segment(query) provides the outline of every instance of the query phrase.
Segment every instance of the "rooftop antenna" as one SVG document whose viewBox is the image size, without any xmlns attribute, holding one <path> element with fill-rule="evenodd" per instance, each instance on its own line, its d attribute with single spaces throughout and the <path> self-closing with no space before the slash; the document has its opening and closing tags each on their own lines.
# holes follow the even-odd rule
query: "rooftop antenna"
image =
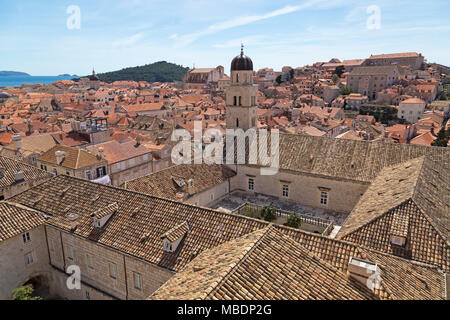
<svg viewBox="0 0 450 320">
<path fill-rule="evenodd" d="M 243 53 L 244 45 L 242 41 L 241 42 L 241 56 L 243 56 L 244 52 Z"/>
</svg>

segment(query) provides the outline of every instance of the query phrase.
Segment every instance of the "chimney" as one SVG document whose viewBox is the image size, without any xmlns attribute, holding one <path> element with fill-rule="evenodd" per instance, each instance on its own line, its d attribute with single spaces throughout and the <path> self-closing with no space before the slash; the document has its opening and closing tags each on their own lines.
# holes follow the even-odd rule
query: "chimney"
<svg viewBox="0 0 450 320">
<path fill-rule="evenodd" d="M 104 159 L 105 157 L 104 153 L 104 149 L 103 147 L 99 147 L 98 150 L 98 158 L 100 159 Z"/>
<path fill-rule="evenodd" d="M 381 276 L 379 267 L 374 263 L 368 261 L 353 257 L 351 257 L 348 264 L 348 275 L 352 278 L 364 285 L 371 290 L 379 289 L 381 281 Z"/>
<path fill-rule="evenodd" d="M 71 229 L 71 231 L 76 231 L 74 230 L 78 227 L 78 223 L 77 220 L 79 216 L 77 215 L 79 214 L 72 213 L 68 215 L 67 218 L 69 220 L 69 224 Z"/>
<path fill-rule="evenodd" d="M 15 180 L 16 182 L 20 182 L 24 181 L 24 173 L 23 171 L 19 171 L 15 173 Z"/>
<path fill-rule="evenodd" d="M 66 153 L 63 151 L 56 151 L 55 153 L 57 164 L 57 165 L 61 165 L 61 164 L 63 161 L 65 157 Z"/>
<path fill-rule="evenodd" d="M 189 179 L 187 182 L 187 191 L 189 195 L 193 195 L 194 193 L 194 181 L 193 179 Z"/>
<path fill-rule="evenodd" d="M 183 192 L 180 192 L 176 193 L 176 195 L 177 201 L 182 202 L 184 198 L 184 196 L 185 196 Z"/>
<path fill-rule="evenodd" d="M 31 122 L 31 121 L 29 118 L 27 121 L 27 133 L 29 134 L 33 133 L 33 128 Z"/>
<path fill-rule="evenodd" d="M 18 134 L 14 134 L 12 137 L 12 138 L 14 145 L 14 146 L 16 150 L 20 150 L 22 147 L 22 139 L 20 135 Z"/>
</svg>

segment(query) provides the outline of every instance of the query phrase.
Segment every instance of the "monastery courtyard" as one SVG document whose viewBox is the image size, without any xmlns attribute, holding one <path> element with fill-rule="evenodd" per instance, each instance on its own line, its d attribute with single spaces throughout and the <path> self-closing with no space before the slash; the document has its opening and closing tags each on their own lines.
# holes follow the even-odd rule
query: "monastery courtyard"
<svg viewBox="0 0 450 320">
<path fill-rule="evenodd" d="M 335 230 L 332 232 L 331 236 L 340 229 L 340 228 L 349 214 L 341 213 L 321 208 L 316 208 L 299 204 L 274 197 L 260 194 L 253 194 L 242 191 L 234 191 L 209 207 L 213 209 L 229 212 L 239 213 L 239 208 L 242 208 L 246 204 L 254 205 L 262 207 L 269 206 L 291 213 L 295 213 L 303 217 L 316 218 L 333 224 Z M 317 228 L 317 226 L 310 225 L 307 223 L 302 223 L 302 229 L 307 229 L 312 232 L 317 231 L 322 233 L 324 228 Z M 273 223 L 282 224 L 287 220 L 283 217 L 279 217 Z"/>
</svg>

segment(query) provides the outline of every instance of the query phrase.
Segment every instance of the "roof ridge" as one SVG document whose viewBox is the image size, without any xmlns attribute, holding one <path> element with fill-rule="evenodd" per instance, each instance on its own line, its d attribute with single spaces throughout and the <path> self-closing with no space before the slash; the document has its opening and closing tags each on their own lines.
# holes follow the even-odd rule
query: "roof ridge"
<svg viewBox="0 0 450 320">
<path fill-rule="evenodd" d="M 412 199 L 413 199 L 415 194 L 416 194 L 417 185 L 419 180 L 422 176 L 425 164 L 425 160 L 429 161 L 429 158 L 424 155 L 418 158 L 422 158 L 419 171 L 418 170 L 417 178 L 414 182 L 411 198 Z"/>
<path fill-rule="evenodd" d="M 440 232 L 439 228 L 436 228 L 436 226 L 433 220 L 434 219 L 431 219 L 427 212 L 427 210 L 423 210 L 421 206 L 414 201 L 414 199 L 411 199 L 414 204 L 423 215 L 427 221 L 427 222 L 431 224 L 434 229 L 442 239 L 449 247 L 450 245 L 450 240 L 446 239 L 446 237 Z"/>
<path fill-rule="evenodd" d="M 384 211 L 378 215 L 374 216 L 374 217 L 363 224 L 355 228 L 347 230 L 343 233 L 339 234 L 340 230 L 338 233 L 339 237 L 344 237 L 359 230 L 363 227 L 371 223 L 380 218 L 402 205 L 408 201 L 413 199 L 415 188 L 420 175 L 421 169 L 422 171 L 425 156 L 418 156 L 420 157 L 413 158 L 399 163 L 384 167 L 373 180 L 366 191 L 371 187 L 373 182 L 378 178 L 383 170 L 391 168 L 400 166 L 407 162 L 416 161 L 417 159 L 424 158 L 419 162 L 421 162 L 419 172 L 416 179 L 414 180 L 413 187 L 411 193 L 409 197 L 392 206 L 392 207 L 385 211 Z M 366 200 L 364 197 L 365 193 L 361 196 L 355 206 L 344 221 L 342 225 L 343 227 L 351 216 L 353 212 L 358 206 L 360 202 L 365 202 Z"/>
<path fill-rule="evenodd" d="M 339 237 L 345 237 L 349 235 L 358 231 L 367 225 L 383 217 L 387 214 L 398 208 L 400 206 L 412 200 L 412 198 L 410 197 L 392 207 L 388 210 L 374 217 L 356 228 L 348 230 L 344 233 L 340 234 Z M 343 226 L 345 224 L 345 220 L 344 222 Z M 348 218 L 349 217 L 347 217 L 346 222 Z M 351 212 L 349 215 L 350 216 Z"/>
<path fill-rule="evenodd" d="M 417 183 L 424 173 L 424 169 L 425 165 L 427 165 L 431 162 L 433 162 L 433 160 L 426 156 L 422 156 L 424 157 L 421 167 L 419 171 L 418 177 L 414 186 L 413 193 L 411 199 L 411 200 L 414 204 L 422 213 L 428 222 L 432 225 L 434 229 L 439 235 L 447 245 L 450 245 L 450 240 L 445 237 L 441 232 L 439 227 L 437 228 L 433 220 L 428 213 L 428 211 L 423 209 L 420 204 L 419 204 L 414 200 L 417 190 Z"/>
<path fill-rule="evenodd" d="M 78 169 L 78 166 L 81 153 L 81 151 L 80 153 L 81 149 L 77 148 L 77 158 L 75 166 L 76 169 Z"/>
</svg>

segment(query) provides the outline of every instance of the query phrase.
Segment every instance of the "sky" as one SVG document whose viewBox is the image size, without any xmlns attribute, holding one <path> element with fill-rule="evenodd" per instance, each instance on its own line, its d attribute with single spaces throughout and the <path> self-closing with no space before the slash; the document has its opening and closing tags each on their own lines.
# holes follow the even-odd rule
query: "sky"
<svg viewBox="0 0 450 320">
<path fill-rule="evenodd" d="M 76 0 L 0 0 L 0 69 L 26 72 L 32 75 L 56 75 L 64 73 L 83 75 L 91 73 L 93 66 L 98 73 L 147 64 L 162 60 L 190 67 L 215 67 L 222 64 L 228 74 L 232 58 L 239 54 L 241 42 L 245 43 L 245 54 L 252 58 L 255 70 L 264 67 L 269 67 L 279 70 L 284 66 L 298 67 L 320 61 L 328 61 L 333 58 L 346 59 L 366 58 L 373 54 L 416 51 L 423 54 L 428 61 L 450 65 L 450 0 L 395 0 L 298 0 L 219 0 L 98 0 L 94 1 Z"/>
</svg>

